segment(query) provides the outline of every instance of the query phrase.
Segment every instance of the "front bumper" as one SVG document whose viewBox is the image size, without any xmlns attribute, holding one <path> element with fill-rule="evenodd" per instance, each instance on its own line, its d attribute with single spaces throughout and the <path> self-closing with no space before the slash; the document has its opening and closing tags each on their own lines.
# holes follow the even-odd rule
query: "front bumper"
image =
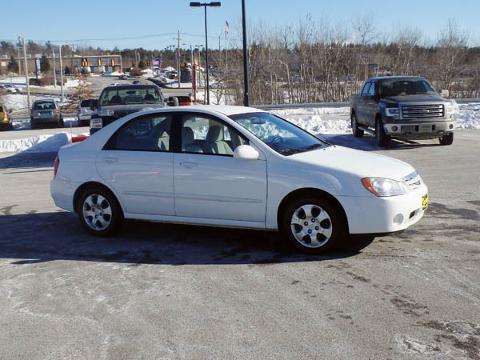
<svg viewBox="0 0 480 360">
<path fill-rule="evenodd" d="M 405 195 L 389 197 L 378 197 L 369 194 L 361 197 L 352 197 L 340 196 L 338 198 L 346 213 L 348 222 L 349 230 L 351 234 L 382 234 L 402 231 L 416 223 L 423 217 L 425 211 L 424 206 L 424 196 L 429 194 L 426 186 L 422 183 L 421 185 Z"/>
<path fill-rule="evenodd" d="M 454 120 L 428 121 L 422 120 L 417 121 L 413 120 L 405 121 L 400 120 L 384 124 L 385 133 L 391 137 L 403 139 L 426 139 L 439 138 L 445 134 L 453 132 L 455 127 Z"/>
<path fill-rule="evenodd" d="M 31 122 L 36 124 L 43 123 L 56 123 L 59 121 L 54 117 L 31 117 Z"/>
</svg>

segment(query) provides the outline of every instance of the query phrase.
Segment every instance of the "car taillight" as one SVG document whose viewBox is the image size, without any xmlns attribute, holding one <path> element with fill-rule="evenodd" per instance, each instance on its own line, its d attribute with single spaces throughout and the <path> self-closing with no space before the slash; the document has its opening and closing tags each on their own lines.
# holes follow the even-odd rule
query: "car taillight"
<svg viewBox="0 0 480 360">
<path fill-rule="evenodd" d="M 56 177 L 60 161 L 58 157 L 59 156 L 57 156 L 54 161 L 54 177 Z"/>
</svg>

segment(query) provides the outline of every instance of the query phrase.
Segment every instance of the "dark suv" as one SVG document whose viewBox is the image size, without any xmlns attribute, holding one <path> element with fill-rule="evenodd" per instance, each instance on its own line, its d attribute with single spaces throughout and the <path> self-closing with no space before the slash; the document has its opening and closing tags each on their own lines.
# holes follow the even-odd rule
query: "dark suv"
<svg viewBox="0 0 480 360">
<path fill-rule="evenodd" d="M 109 86 L 103 89 L 94 112 L 90 121 L 90 133 L 92 134 L 114 121 L 122 117 L 135 112 L 165 106 L 164 97 L 159 87 L 155 85 L 145 84 L 131 84 L 127 85 L 117 85 Z"/>
<path fill-rule="evenodd" d="M 389 77 L 377 77 L 367 80 L 362 89 L 361 93 L 352 95 L 351 108 L 351 123 L 354 136 L 361 137 L 365 131 L 374 133 L 379 146 L 387 146 L 391 138 L 406 139 L 429 139 L 438 138 L 442 145 L 452 145 L 455 119 L 458 110 L 458 106 L 455 101 L 442 98 L 428 81 L 422 77 L 406 76 L 391 76 Z"/>
</svg>

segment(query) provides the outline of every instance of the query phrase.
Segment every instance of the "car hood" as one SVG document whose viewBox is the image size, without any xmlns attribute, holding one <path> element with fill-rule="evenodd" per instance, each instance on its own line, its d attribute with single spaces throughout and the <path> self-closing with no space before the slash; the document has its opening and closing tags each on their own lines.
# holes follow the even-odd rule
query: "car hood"
<svg viewBox="0 0 480 360">
<path fill-rule="evenodd" d="M 317 167 L 347 173 L 360 178 L 369 177 L 382 177 L 397 180 L 401 180 L 408 175 L 416 171 L 412 166 L 402 161 L 386 156 L 364 151 L 356 150 L 339 146 L 330 146 L 322 149 L 300 153 L 289 156 L 288 158 L 307 164 L 313 165 Z"/>
<path fill-rule="evenodd" d="M 442 97 L 437 94 L 433 94 L 427 95 L 428 94 L 425 94 L 421 95 L 414 95 L 396 96 L 386 97 L 382 99 L 386 102 L 397 103 L 422 103 L 441 102 L 445 102 L 445 101 Z"/>
</svg>

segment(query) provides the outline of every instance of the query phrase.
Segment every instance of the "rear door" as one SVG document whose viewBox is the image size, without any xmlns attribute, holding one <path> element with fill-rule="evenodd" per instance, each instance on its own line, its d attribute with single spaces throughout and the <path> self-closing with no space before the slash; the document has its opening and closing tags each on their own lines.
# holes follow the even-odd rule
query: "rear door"
<svg viewBox="0 0 480 360">
<path fill-rule="evenodd" d="M 357 110 L 357 119 L 358 123 L 362 124 L 366 124 L 367 116 L 365 107 L 366 99 L 371 82 L 369 81 L 364 84 L 364 85 L 361 92 L 359 97 L 356 99 L 358 99 Z"/>
<path fill-rule="evenodd" d="M 173 159 L 173 154 L 170 150 L 170 136 L 172 124 L 172 113 L 159 113 L 140 116 L 131 120 L 118 129 L 104 147 L 97 159 L 97 170 L 108 186 L 115 190 L 125 211 L 130 214 L 155 215 L 174 215 Z"/>
<path fill-rule="evenodd" d="M 375 118 L 377 110 L 377 96 L 376 98 L 377 90 L 377 84 L 375 81 L 371 81 L 368 89 L 367 94 L 364 98 L 364 104 L 365 124 L 371 127 L 375 127 Z"/>
</svg>

